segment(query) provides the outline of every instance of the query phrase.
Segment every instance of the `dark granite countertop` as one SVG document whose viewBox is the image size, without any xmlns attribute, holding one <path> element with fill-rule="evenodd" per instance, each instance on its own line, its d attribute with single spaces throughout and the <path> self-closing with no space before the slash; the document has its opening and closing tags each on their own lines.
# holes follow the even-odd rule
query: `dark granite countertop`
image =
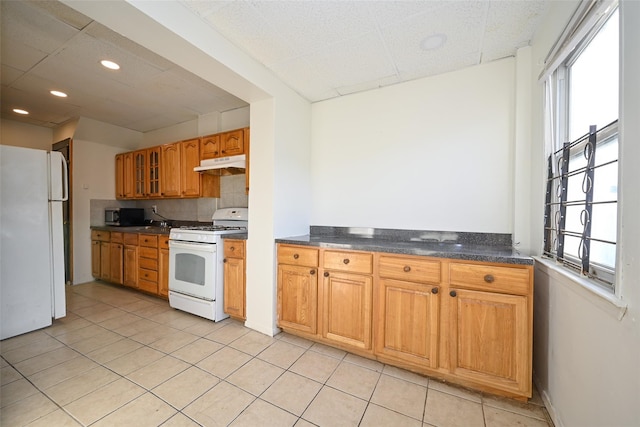
<svg viewBox="0 0 640 427">
<path fill-rule="evenodd" d="M 225 234 L 221 235 L 222 239 L 230 239 L 243 240 L 247 240 L 248 236 L 248 233 L 246 232 L 242 233 Z"/>
<path fill-rule="evenodd" d="M 521 254 L 511 246 L 511 235 L 490 233 L 477 233 L 382 229 L 343 227 L 311 227 L 311 235 L 297 236 L 276 239 L 276 243 L 283 243 L 313 246 L 324 248 L 355 250 L 436 257 L 454 259 L 513 264 L 533 265 L 534 261 L 532 257 Z"/>
<path fill-rule="evenodd" d="M 148 226 L 91 226 L 90 229 L 93 230 L 128 233 L 138 233 L 149 234 L 168 235 L 170 231 L 170 227 Z"/>
</svg>

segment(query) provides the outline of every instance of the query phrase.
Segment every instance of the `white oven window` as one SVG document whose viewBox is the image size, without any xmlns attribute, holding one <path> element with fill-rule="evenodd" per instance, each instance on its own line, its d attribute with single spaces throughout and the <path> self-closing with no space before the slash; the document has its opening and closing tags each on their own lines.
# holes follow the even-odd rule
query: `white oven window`
<svg viewBox="0 0 640 427">
<path fill-rule="evenodd" d="M 190 253 L 179 253 L 176 254 L 174 275 L 175 279 L 192 284 L 201 286 L 205 286 L 206 259 L 203 256 Z"/>
</svg>

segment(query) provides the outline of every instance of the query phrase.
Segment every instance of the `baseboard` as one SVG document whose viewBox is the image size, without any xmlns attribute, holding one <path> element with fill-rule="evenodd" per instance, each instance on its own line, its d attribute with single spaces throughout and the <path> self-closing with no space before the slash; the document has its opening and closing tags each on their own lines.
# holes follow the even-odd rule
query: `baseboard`
<svg viewBox="0 0 640 427">
<path fill-rule="evenodd" d="M 537 380 L 534 375 L 533 381 L 541 397 L 545 407 L 555 427 L 565 427 L 561 421 L 558 417 L 557 413 L 554 407 L 551 403 L 547 390 L 543 390 L 540 384 Z"/>
</svg>

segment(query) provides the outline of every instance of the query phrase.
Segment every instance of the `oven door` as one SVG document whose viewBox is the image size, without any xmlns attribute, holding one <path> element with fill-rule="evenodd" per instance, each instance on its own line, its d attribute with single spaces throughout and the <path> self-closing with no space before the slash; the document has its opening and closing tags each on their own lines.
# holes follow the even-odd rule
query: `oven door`
<svg viewBox="0 0 640 427">
<path fill-rule="evenodd" d="M 217 249 L 217 245 L 209 243 L 200 243 L 177 241 L 169 240 L 169 290 L 214 302 L 216 296 L 215 283 L 217 263 L 216 264 Z"/>
</svg>

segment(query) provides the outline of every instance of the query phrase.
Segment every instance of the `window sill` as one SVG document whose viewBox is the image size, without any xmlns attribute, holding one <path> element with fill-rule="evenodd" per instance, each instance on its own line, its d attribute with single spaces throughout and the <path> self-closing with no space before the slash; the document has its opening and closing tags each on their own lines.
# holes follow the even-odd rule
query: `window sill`
<svg viewBox="0 0 640 427">
<path fill-rule="evenodd" d="M 539 268 L 553 278 L 568 286 L 586 299 L 600 306 L 606 311 L 614 315 L 619 321 L 623 318 L 627 310 L 627 304 L 614 294 L 608 292 L 590 280 L 582 277 L 552 260 L 538 256 L 534 256 L 536 263 L 536 268 Z"/>
</svg>

